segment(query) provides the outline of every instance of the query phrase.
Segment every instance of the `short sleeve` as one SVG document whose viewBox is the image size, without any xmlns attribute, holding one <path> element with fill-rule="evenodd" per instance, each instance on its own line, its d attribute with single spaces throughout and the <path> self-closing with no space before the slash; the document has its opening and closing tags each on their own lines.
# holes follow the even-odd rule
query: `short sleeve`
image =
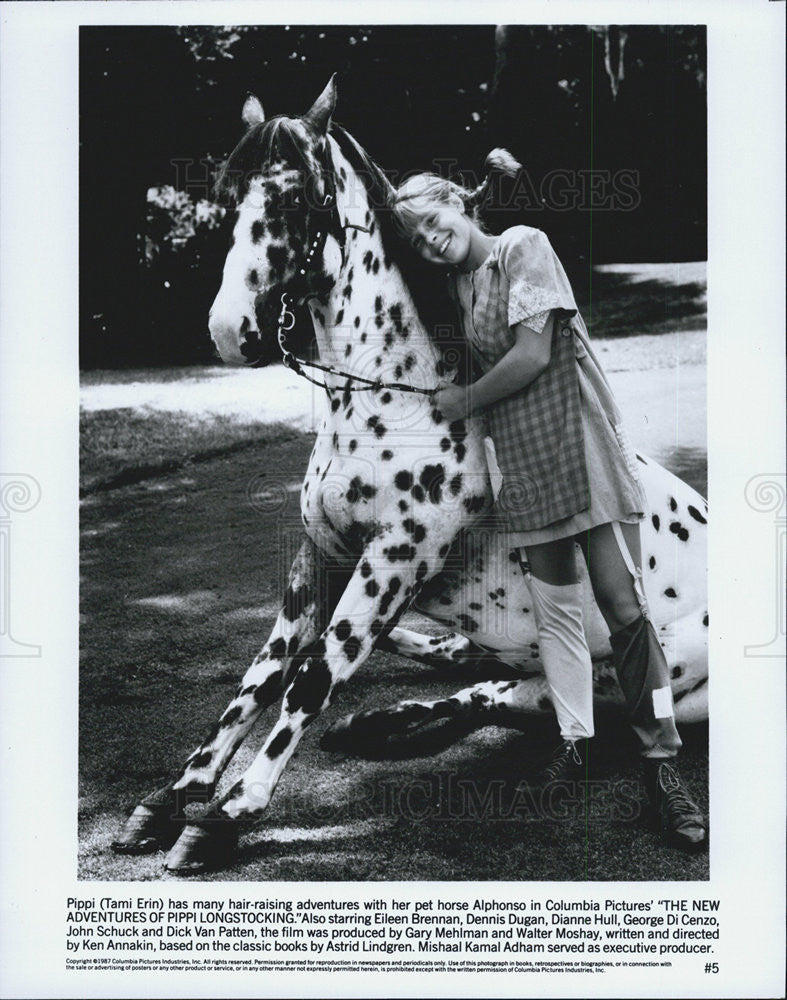
<svg viewBox="0 0 787 1000">
<path fill-rule="evenodd" d="M 577 310 L 572 291 L 565 272 L 546 235 L 541 231 L 523 226 L 518 226 L 506 231 L 500 239 L 498 262 L 502 275 L 508 281 L 508 326 L 523 322 L 540 333 L 544 328 L 550 311 L 557 309 L 570 316 L 576 315 Z"/>
</svg>

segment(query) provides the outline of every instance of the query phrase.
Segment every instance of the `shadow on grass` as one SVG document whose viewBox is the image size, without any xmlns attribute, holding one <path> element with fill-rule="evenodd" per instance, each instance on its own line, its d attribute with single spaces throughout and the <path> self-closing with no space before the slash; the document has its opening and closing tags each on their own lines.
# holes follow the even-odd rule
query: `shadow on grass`
<svg viewBox="0 0 787 1000">
<path fill-rule="evenodd" d="M 704 283 L 692 282 L 677 285 L 652 279 L 636 282 L 627 274 L 601 272 L 594 274 L 592 289 L 584 291 L 578 304 L 593 337 L 598 338 L 623 337 L 633 335 L 664 333 L 704 327 L 706 322 L 706 287 Z"/>
</svg>

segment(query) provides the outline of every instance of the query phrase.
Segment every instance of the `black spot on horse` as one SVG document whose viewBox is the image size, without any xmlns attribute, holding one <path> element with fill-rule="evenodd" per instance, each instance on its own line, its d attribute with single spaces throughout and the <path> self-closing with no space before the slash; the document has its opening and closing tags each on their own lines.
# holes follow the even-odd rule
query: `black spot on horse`
<svg viewBox="0 0 787 1000">
<path fill-rule="evenodd" d="M 373 579 L 367 581 L 365 589 L 367 596 L 374 598 L 379 592 L 380 588 L 378 583 Z"/>
<path fill-rule="evenodd" d="M 394 481 L 397 488 L 404 491 L 409 490 L 413 482 L 412 474 L 406 470 L 402 470 L 397 472 L 394 478 Z"/>
<path fill-rule="evenodd" d="M 394 324 L 394 327 L 397 333 L 402 333 L 402 316 L 401 305 L 398 303 L 390 307 L 389 311 L 389 315 Z M 408 371 L 410 366 L 408 364 Z"/>
<path fill-rule="evenodd" d="M 442 464 L 432 465 L 429 464 L 424 466 L 419 478 L 420 484 L 428 494 L 431 502 L 436 504 L 440 502 L 442 495 L 442 488 L 445 481 L 446 472 Z"/>
<path fill-rule="evenodd" d="M 671 498 L 670 496 L 669 501 L 670 510 L 673 512 L 677 510 L 677 504 L 676 500 L 672 497 Z"/>
<path fill-rule="evenodd" d="M 372 573 L 372 568 L 368 561 L 365 558 L 361 564 L 360 571 L 362 578 L 368 578 Z"/>
<path fill-rule="evenodd" d="M 344 314 L 344 309 L 340 308 L 336 315 L 335 322 L 335 326 L 339 326 L 342 322 Z"/>
<path fill-rule="evenodd" d="M 331 410 L 334 414 L 339 408 L 341 402 L 339 398 L 334 398 L 331 402 Z"/>
<path fill-rule="evenodd" d="M 707 612 L 703 617 L 702 622 L 703 626 L 708 627 L 709 623 L 709 618 Z"/>
<path fill-rule="evenodd" d="M 391 402 L 392 398 L 391 393 L 386 391 L 381 396 L 379 401 L 383 404 L 387 404 Z"/>
<path fill-rule="evenodd" d="M 386 615 L 389 609 L 390 605 L 394 598 L 401 588 L 401 580 L 397 577 L 392 577 L 389 582 L 387 590 L 383 595 L 380 601 L 379 612 L 382 615 Z"/>
<path fill-rule="evenodd" d="M 481 512 L 484 506 L 485 500 L 484 496 L 472 496 L 464 498 L 463 503 L 468 513 L 473 514 Z M 518 562 L 515 554 L 510 554 L 509 559 L 514 562 Z"/>
<path fill-rule="evenodd" d="M 401 512 L 405 512 L 408 511 L 409 507 L 408 503 L 403 500 L 399 500 L 398 505 Z"/>
<path fill-rule="evenodd" d="M 283 612 L 288 621 L 294 621 L 302 615 L 310 599 L 309 586 L 305 583 L 293 590 L 292 586 L 288 586 L 284 596 L 283 607 Z M 273 652 L 273 646 L 270 651 Z"/>
<path fill-rule="evenodd" d="M 680 678 L 683 674 L 683 666 L 677 665 L 672 668 L 670 677 L 673 679 Z"/>
<path fill-rule="evenodd" d="M 252 224 L 250 233 L 252 242 L 256 244 L 260 242 L 265 234 L 266 230 L 264 221 L 260 220 L 255 220 Z"/>
<path fill-rule="evenodd" d="M 467 436 L 467 428 L 464 420 L 461 419 L 450 422 L 448 429 L 452 440 L 455 443 L 463 442 Z"/>
<path fill-rule="evenodd" d="M 678 536 L 680 540 L 684 541 L 688 540 L 689 536 L 688 530 L 684 528 L 680 522 L 675 521 L 670 524 L 670 531 Z"/>
<path fill-rule="evenodd" d="M 375 435 L 378 439 L 385 435 L 388 429 L 380 422 L 380 418 L 376 415 L 374 415 L 367 420 L 367 426 L 374 431 Z"/>
<path fill-rule="evenodd" d="M 241 706 L 237 705 L 230 709 L 220 718 L 219 722 L 220 728 L 226 728 L 234 724 L 242 715 L 243 710 Z"/>
<path fill-rule="evenodd" d="M 285 270 L 288 258 L 288 253 L 286 248 L 278 245 L 269 245 L 267 248 L 267 256 L 274 278 L 280 281 L 284 278 Z"/>
<path fill-rule="evenodd" d="M 651 570 L 655 569 L 656 564 L 656 560 L 654 556 L 652 554 L 649 559 L 649 566 Z"/>
<path fill-rule="evenodd" d="M 376 313 L 380 313 L 382 309 L 382 298 L 379 294 L 375 298 L 374 306 L 374 310 Z"/>
<path fill-rule="evenodd" d="M 664 590 L 665 597 L 673 598 L 677 598 L 677 594 L 674 588 L 669 587 Z"/>
<path fill-rule="evenodd" d="M 417 483 L 412 486 L 411 494 L 417 502 L 423 502 L 425 498 L 425 494 L 424 489 Z"/>
<path fill-rule="evenodd" d="M 286 700 L 288 712 L 293 713 L 300 710 L 308 714 L 319 712 L 328 695 L 331 685 L 331 674 L 325 659 L 320 658 L 311 661 L 302 667 L 296 675 L 288 692 Z"/>
<path fill-rule="evenodd" d="M 287 645 L 287 655 L 290 657 L 294 656 L 298 649 L 300 645 L 300 639 L 298 635 L 292 635 Z"/>
<path fill-rule="evenodd" d="M 357 440 L 353 439 L 351 439 L 349 443 L 349 452 L 352 453 L 356 450 L 357 446 Z"/>
<path fill-rule="evenodd" d="M 371 270 L 373 255 L 372 251 L 368 250 L 364 255 L 362 261 L 364 267 L 367 273 Z"/>
<path fill-rule="evenodd" d="M 269 759 L 274 760 L 278 758 L 290 743 L 292 739 L 292 732 L 286 725 L 272 740 L 266 751 L 266 755 Z"/>
<path fill-rule="evenodd" d="M 375 275 L 379 272 L 380 263 L 379 258 L 375 257 L 372 263 L 372 267 L 371 269 L 373 274 Z"/>
<path fill-rule="evenodd" d="M 335 630 L 337 639 L 341 642 L 344 642 L 351 634 L 352 630 L 349 620 L 344 619 L 338 623 Z"/>
<path fill-rule="evenodd" d="M 403 561 L 407 562 L 412 560 L 415 554 L 415 547 L 406 543 L 399 544 L 382 549 L 390 562 Z"/>
<path fill-rule="evenodd" d="M 441 451 L 445 452 L 449 450 L 451 446 L 451 442 L 449 438 L 443 437 L 440 441 L 440 445 Z"/>
<path fill-rule="evenodd" d="M 466 446 L 462 443 L 457 443 L 455 446 L 454 452 L 457 462 L 462 462 L 466 453 Z"/>
<path fill-rule="evenodd" d="M 478 622 L 470 616 L 463 613 L 457 616 L 460 625 L 466 630 L 472 632 L 476 631 L 480 628 Z"/>
<path fill-rule="evenodd" d="M 457 473 L 451 480 L 449 488 L 452 496 L 457 496 L 461 490 L 462 486 L 462 473 Z"/>
<path fill-rule="evenodd" d="M 259 278 L 258 273 L 256 269 L 251 269 L 248 274 L 247 279 L 248 284 L 251 289 L 256 289 L 259 283 Z"/>
<path fill-rule="evenodd" d="M 389 450 L 383 450 L 380 456 L 382 460 L 389 460 L 393 458 L 393 453 Z"/>
<path fill-rule="evenodd" d="M 360 326 L 360 317 L 356 316 L 353 321 L 353 326 L 354 324 L 355 328 L 359 328 Z"/>
<path fill-rule="evenodd" d="M 402 525 L 407 532 L 413 536 L 413 539 L 416 544 L 420 543 L 426 535 L 426 530 L 424 526 L 416 522 L 411 518 L 407 518 L 403 520 Z"/>
<path fill-rule="evenodd" d="M 352 351 L 352 344 L 348 343 L 345 348 L 345 357 L 349 357 L 351 355 Z"/>
<path fill-rule="evenodd" d="M 356 635 L 351 635 L 345 642 L 343 646 L 343 651 L 348 661 L 353 663 L 359 654 L 361 647 L 361 641 Z"/>
<path fill-rule="evenodd" d="M 279 637 L 271 643 L 269 649 L 270 657 L 274 659 L 282 659 L 286 653 L 286 645 L 284 639 Z"/>
<path fill-rule="evenodd" d="M 702 524 L 707 524 L 707 520 L 705 518 L 693 505 L 688 505 L 688 511 L 691 517 L 697 521 Z"/>
<path fill-rule="evenodd" d="M 652 516 L 652 523 L 655 530 L 659 532 L 660 526 L 660 519 L 658 515 L 654 513 Z"/>
</svg>

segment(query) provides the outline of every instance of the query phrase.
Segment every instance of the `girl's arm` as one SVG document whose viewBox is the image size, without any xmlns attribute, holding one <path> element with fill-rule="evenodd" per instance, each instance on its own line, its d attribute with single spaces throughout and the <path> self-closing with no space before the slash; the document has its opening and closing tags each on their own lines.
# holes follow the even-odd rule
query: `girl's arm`
<svg viewBox="0 0 787 1000">
<path fill-rule="evenodd" d="M 435 404 L 448 420 L 456 420 L 482 409 L 523 388 L 532 382 L 548 367 L 551 355 L 551 343 L 554 316 L 552 314 L 540 334 L 520 322 L 513 327 L 515 343 L 493 368 L 471 385 L 463 387 L 452 385 L 440 390 L 435 396 Z"/>
</svg>

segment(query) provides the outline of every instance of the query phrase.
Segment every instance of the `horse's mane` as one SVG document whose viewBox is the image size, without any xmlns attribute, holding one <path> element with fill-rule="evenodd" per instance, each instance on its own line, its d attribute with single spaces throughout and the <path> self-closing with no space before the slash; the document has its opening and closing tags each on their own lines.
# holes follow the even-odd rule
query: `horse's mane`
<svg viewBox="0 0 787 1000">
<path fill-rule="evenodd" d="M 420 319 L 428 333 L 444 354 L 451 350 L 455 356 L 466 354 L 466 344 L 459 330 L 455 304 L 450 300 L 446 279 L 435 266 L 421 260 L 395 229 L 389 205 L 393 187 L 381 168 L 349 133 L 339 124 L 332 122 L 328 130 L 344 156 L 363 184 L 379 230 L 385 258 L 396 265 L 411 295 Z M 248 129 L 221 169 L 215 184 L 215 193 L 218 200 L 240 202 L 247 194 L 251 178 L 261 170 L 265 164 L 282 157 L 291 162 L 307 163 L 303 139 L 292 127 L 293 119 L 280 114 Z M 460 380 L 466 376 L 466 363 L 459 362 Z"/>
<path fill-rule="evenodd" d="M 336 123 L 331 123 L 330 133 L 364 186 L 378 225 L 384 254 L 388 261 L 395 263 L 412 297 L 421 321 L 427 331 L 445 354 L 450 348 L 455 354 L 465 355 L 466 343 L 459 329 L 456 308 L 449 295 L 446 276 L 433 265 L 421 260 L 395 229 L 389 201 L 394 189 L 382 169 L 344 128 Z M 465 375 L 465 364 L 460 364 L 460 379 Z"/>
</svg>

